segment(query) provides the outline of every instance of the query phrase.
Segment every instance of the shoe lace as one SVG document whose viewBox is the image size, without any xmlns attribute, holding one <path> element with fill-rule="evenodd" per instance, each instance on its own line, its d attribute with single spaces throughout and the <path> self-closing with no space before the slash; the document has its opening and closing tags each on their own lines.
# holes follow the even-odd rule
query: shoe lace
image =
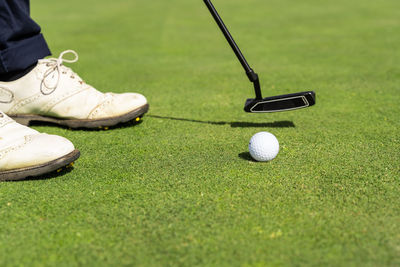
<svg viewBox="0 0 400 267">
<path fill-rule="evenodd" d="M 59 84 L 61 73 L 66 74 L 69 72 L 71 73 L 71 78 L 74 79 L 76 75 L 71 69 L 64 66 L 63 63 L 74 63 L 78 61 L 78 54 L 73 50 L 67 50 L 60 53 L 60 54 L 58 58 L 52 58 L 39 60 L 39 63 L 46 63 L 46 66 L 49 67 L 44 74 L 40 90 L 41 90 L 42 94 L 47 95 L 48 95 L 54 92 Z M 57 80 L 55 84 L 53 85 L 49 84 L 46 80 L 46 78 L 55 73 L 56 71 L 57 73 Z M 63 57 L 67 54 L 73 54 L 75 58 L 71 59 L 67 59 Z M 50 90 L 48 91 L 43 90 L 43 86 L 48 89 Z M 84 82 L 80 80 L 81 84 Z"/>
</svg>

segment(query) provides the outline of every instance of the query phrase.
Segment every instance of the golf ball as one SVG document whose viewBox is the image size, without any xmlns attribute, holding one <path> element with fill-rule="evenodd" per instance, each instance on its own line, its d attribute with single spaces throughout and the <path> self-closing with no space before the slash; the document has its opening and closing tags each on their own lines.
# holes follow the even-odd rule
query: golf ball
<svg viewBox="0 0 400 267">
<path fill-rule="evenodd" d="M 268 132 L 260 132 L 256 134 L 250 139 L 249 146 L 249 150 L 250 154 L 254 160 L 264 162 L 273 160 L 277 155 L 279 151 L 279 143 L 276 137 L 272 134 Z"/>
</svg>

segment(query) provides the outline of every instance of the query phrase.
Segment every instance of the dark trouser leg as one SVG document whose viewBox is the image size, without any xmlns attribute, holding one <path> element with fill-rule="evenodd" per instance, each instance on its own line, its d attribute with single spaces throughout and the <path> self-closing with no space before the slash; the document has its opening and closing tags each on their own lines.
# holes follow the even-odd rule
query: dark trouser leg
<svg viewBox="0 0 400 267">
<path fill-rule="evenodd" d="M 29 0 L 0 0 L 0 78 L 8 77 L 13 74 L 22 72 L 36 64 L 38 60 L 43 58 L 51 54 L 42 34 L 40 33 L 41 29 L 31 18 L 29 13 Z"/>
</svg>

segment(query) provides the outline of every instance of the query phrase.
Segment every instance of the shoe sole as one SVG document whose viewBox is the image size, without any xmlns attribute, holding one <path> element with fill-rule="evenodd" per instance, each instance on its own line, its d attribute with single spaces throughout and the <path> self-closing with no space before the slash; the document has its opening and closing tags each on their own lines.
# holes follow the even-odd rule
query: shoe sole
<svg viewBox="0 0 400 267">
<path fill-rule="evenodd" d="M 20 115 L 7 115 L 19 123 L 23 125 L 28 126 L 33 122 L 41 122 L 52 123 L 76 129 L 77 128 L 86 128 L 90 129 L 97 128 L 109 127 L 114 126 L 121 123 L 125 123 L 135 119 L 139 121 L 142 116 L 149 110 L 149 105 L 147 104 L 130 112 L 120 116 L 112 117 L 101 119 L 63 119 L 52 117 L 37 115 L 26 114 Z"/>
<path fill-rule="evenodd" d="M 52 161 L 42 164 L 30 167 L 23 168 L 5 171 L 0 171 L 0 181 L 14 181 L 21 180 L 25 179 L 29 177 L 35 177 L 43 175 L 51 172 L 60 170 L 64 167 L 73 165 L 73 162 L 79 158 L 80 154 L 79 150 L 75 150 L 70 153 L 64 156 Z"/>
</svg>

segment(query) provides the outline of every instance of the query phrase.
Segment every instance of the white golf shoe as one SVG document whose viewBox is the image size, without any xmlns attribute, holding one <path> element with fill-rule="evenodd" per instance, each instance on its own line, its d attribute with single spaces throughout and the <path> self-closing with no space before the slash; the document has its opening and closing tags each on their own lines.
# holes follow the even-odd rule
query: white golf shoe
<svg viewBox="0 0 400 267">
<path fill-rule="evenodd" d="M 80 153 L 69 140 L 59 136 L 40 133 L 25 126 L 19 124 L 0 111 L 0 181 L 13 180 L 18 180 L 30 177 L 42 175 L 59 169 L 65 166 L 69 165 L 79 157 Z"/>
<path fill-rule="evenodd" d="M 125 93 L 121 94 L 107 93 L 102 93 L 86 83 L 75 73 L 69 68 L 63 65 L 64 62 L 73 63 L 78 61 L 78 54 L 70 49 L 61 53 L 59 57 L 39 60 L 37 66 L 27 74 L 21 78 L 10 82 L 0 82 L 0 109 L 21 124 L 28 125 L 32 121 L 38 121 L 54 123 L 74 128 L 93 128 L 113 126 L 119 123 L 130 121 L 134 119 L 139 120 L 148 110 L 149 106 L 146 99 L 143 95 L 135 93 Z M 75 57 L 71 60 L 63 58 L 64 54 L 72 53 Z"/>
</svg>

